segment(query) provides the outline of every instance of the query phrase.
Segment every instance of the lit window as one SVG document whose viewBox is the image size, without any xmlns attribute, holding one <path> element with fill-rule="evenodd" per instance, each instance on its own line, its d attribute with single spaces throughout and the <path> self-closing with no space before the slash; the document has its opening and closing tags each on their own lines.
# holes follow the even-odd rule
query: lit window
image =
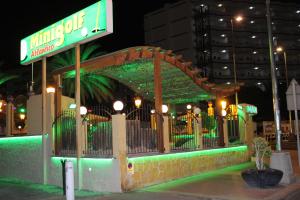
<svg viewBox="0 0 300 200">
<path fill-rule="evenodd" d="M 257 54 L 257 51 L 253 51 L 253 54 Z"/>
<path fill-rule="evenodd" d="M 256 22 L 253 20 L 251 20 L 250 23 L 253 24 Z"/>
<path fill-rule="evenodd" d="M 249 9 L 252 10 L 255 8 L 252 6 L 250 6 Z"/>
<path fill-rule="evenodd" d="M 222 7 L 224 5 L 220 3 L 221 4 L 216 5 L 219 7 Z"/>
<path fill-rule="evenodd" d="M 251 38 L 254 39 L 257 37 L 254 35 L 252 35 Z"/>
<path fill-rule="evenodd" d="M 225 50 L 220 51 L 223 53 L 224 53 L 228 52 Z"/>
<path fill-rule="evenodd" d="M 222 37 L 226 37 L 226 35 L 224 34 L 219 35 Z"/>
<path fill-rule="evenodd" d="M 217 21 L 222 22 L 225 20 L 222 18 L 221 18 Z"/>
<path fill-rule="evenodd" d="M 254 70 L 258 70 L 260 68 L 258 67 L 254 67 Z"/>
<path fill-rule="evenodd" d="M 226 66 L 224 66 L 223 69 L 228 69 L 228 67 Z"/>
</svg>

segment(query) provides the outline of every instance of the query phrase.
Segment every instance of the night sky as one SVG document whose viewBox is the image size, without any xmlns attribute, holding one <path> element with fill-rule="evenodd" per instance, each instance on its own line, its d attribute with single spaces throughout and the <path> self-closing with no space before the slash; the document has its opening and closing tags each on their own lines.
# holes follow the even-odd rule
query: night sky
<svg viewBox="0 0 300 200">
<path fill-rule="evenodd" d="M 0 60 L 3 64 L 0 70 L 9 69 L 16 67 L 20 67 L 19 60 L 20 56 L 19 49 L 20 40 L 78 11 L 92 4 L 97 2 L 97 0 L 45 0 L 43 1 L 7 1 L 5 6 L 2 6 L 0 14 L 1 20 L 1 49 Z M 97 43 L 99 43 L 103 46 L 104 50 L 111 51 L 137 45 L 143 45 L 144 40 L 143 17 L 145 13 L 152 11 L 163 6 L 167 2 L 175 2 L 170 0 L 113 0 L 114 24 L 114 33 L 97 40 Z"/>
</svg>

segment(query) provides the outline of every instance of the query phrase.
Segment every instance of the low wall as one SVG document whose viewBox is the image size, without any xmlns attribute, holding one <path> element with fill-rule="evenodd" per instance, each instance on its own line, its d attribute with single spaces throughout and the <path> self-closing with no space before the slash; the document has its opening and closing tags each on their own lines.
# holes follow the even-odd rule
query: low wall
<svg viewBox="0 0 300 200">
<path fill-rule="evenodd" d="M 0 177 L 3 178 L 17 179 L 37 183 L 43 183 L 43 167 L 42 144 L 42 135 L 36 136 L 26 136 L 20 137 L 0 138 Z M 87 158 L 80 158 L 80 171 L 79 175 L 81 176 L 81 189 L 103 192 L 121 192 L 121 183 L 119 162 L 115 159 L 103 159 L 99 158 L 95 159 Z M 48 161 L 48 178 L 47 182 L 48 184 L 62 187 L 62 167 L 61 160 L 63 159 L 72 160 L 74 167 L 74 183 L 76 188 L 79 188 L 78 182 L 77 163 L 77 158 L 59 157 L 51 157 L 49 154 Z M 48 146 L 48 151 L 50 151 L 50 146 Z"/>
<path fill-rule="evenodd" d="M 36 183 L 43 183 L 43 170 L 42 147 L 42 136 L 27 136 L 25 137 L 18 137 L 0 138 L 0 177 L 12 178 L 24 180 Z"/>
<path fill-rule="evenodd" d="M 104 192 L 121 192 L 121 182 L 118 161 L 112 158 L 108 159 L 94 158 L 96 159 L 90 158 L 81 158 L 80 163 L 81 173 L 78 175 L 81 176 L 81 189 L 93 191 Z M 73 162 L 75 187 L 79 189 L 78 183 L 77 162 L 77 158 L 57 157 L 52 157 L 49 171 L 50 175 L 48 180 L 49 184 L 56 185 L 62 187 L 62 167 L 61 160 L 69 160 Z"/>
<path fill-rule="evenodd" d="M 190 152 L 168 154 L 151 156 L 130 158 L 128 159 L 128 163 L 131 163 L 133 167 L 128 171 L 126 179 L 126 189 L 130 190 L 171 180 L 188 176 L 194 175 L 198 173 L 204 172 L 221 168 L 249 161 L 249 157 L 248 153 L 247 146 L 240 146 L 234 147 L 227 148 L 206 150 Z"/>
</svg>

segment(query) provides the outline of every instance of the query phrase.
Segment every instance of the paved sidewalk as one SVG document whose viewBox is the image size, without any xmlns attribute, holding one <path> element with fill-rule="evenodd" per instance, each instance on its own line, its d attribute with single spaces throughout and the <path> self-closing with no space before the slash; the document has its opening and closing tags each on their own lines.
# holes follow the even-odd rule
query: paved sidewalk
<svg viewBox="0 0 300 200">
<path fill-rule="evenodd" d="M 241 171 L 248 168 L 254 167 L 254 163 L 249 163 L 234 166 L 215 171 L 184 178 L 183 179 L 171 181 L 167 183 L 160 184 L 135 191 L 121 194 L 103 193 L 97 193 L 84 191 L 76 192 L 76 199 L 93 200 L 173 200 L 175 199 L 186 200 L 256 200 L 260 199 L 265 200 L 300 200 L 300 179 L 295 183 L 288 185 L 280 185 L 276 187 L 266 189 L 254 188 L 247 186 L 240 176 Z M 31 184 L 24 182 L 14 182 L 3 179 L 0 179 L 0 200 L 4 199 L 17 200 L 23 200 L 27 199 L 34 200 L 42 199 L 47 200 L 63 200 L 66 198 L 62 194 L 62 189 L 52 186 L 46 186 L 35 184 Z M 298 166 L 296 151 L 292 151 L 291 155 L 293 162 L 294 170 L 298 176 L 299 175 L 300 169 Z"/>
</svg>

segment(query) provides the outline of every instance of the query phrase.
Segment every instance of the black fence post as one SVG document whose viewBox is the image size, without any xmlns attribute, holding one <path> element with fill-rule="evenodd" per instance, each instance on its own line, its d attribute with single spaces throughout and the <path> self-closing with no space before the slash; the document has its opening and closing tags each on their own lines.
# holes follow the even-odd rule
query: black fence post
<svg viewBox="0 0 300 200">
<path fill-rule="evenodd" d="M 65 197 L 66 193 L 66 182 L 65 167 L 66 159 L 62 160 L 64 159 L 61 159 L 62 168 L 62 172 L 63 184 L 63 194 Z"/>
</svg>

